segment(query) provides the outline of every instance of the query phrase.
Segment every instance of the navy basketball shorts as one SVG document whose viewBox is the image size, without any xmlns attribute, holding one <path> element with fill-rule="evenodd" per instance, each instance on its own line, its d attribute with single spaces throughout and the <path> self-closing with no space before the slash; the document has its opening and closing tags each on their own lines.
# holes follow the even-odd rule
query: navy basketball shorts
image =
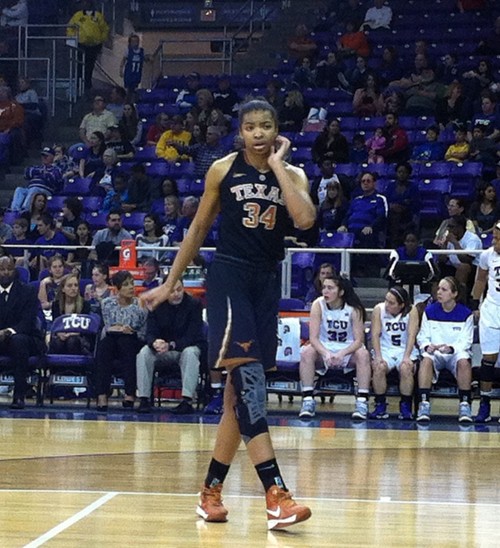
<svg viewBox="0 0 500 548">
<path fill-rule="evenodd" d="M 215 369 L 233 366 L 254 361 L 261 362 L 265 370 L 275 368 L 277 341 L 277 318 L 280 293 L 280 283 L 277 267 L 259 267 L 254 263 L 231 257 L 217 255 L 209 269 L 207 284 L 207 306 L 209 357 L 209 366 Z"/>
</svg>

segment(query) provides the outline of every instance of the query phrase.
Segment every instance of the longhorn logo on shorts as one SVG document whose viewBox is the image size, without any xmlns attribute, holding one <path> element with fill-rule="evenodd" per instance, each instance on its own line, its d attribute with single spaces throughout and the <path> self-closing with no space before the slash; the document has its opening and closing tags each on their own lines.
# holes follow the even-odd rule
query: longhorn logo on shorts
<svg viewBox="0 0 500 548">
<path fill-rule="evenodd" d="M 254 341 L 255 340 L 249 340 L 251 341 L 241 342 L 235 341 L 235 344 L 242 348 L 246 354 L 247 353 L 248 353 Z"/>
</svg>

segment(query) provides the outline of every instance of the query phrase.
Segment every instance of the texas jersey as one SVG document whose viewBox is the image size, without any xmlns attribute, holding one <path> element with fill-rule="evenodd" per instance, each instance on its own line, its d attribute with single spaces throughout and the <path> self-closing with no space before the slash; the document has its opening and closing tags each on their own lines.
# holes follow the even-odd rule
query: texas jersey
<svg viewBox="0 0 500 548">
<path fill-rule="evenodd" d="M 227 174 L 222 181 L 220 187 L 220 222 L 217 252 L 229 256 L 261 262 L 264 260 L 274 264 L 284 257 L 284 238 L 291 224 L 282 195 L 281 189 L 273 171 L 261 172 L 245 162 L 244 152 L 239 152 Z"/>
</svg>

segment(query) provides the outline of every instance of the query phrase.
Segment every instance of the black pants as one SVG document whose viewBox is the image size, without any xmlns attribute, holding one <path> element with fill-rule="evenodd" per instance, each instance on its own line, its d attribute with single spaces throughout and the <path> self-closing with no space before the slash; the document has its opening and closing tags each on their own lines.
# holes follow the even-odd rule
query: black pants
<svg viewBox="0 0 500 548">
<path fill-rule="evenodd" d="M 36 354 L 37 350 L 34 338 L 23 334 L 16 334 L 0 342 L 0 354 L 11 357 L 13 367 L 10 369 L 14 377 L 14 398 L 24 398 L 26 393 L 27 385 L 26 378 L 29 372 L 29 357 Z"/>
<path fill-rule="evenodd" d="M 80 46 L 85 53 L 85 63 L 84 80 L 84 84 L 85 90 L 90 90 L 92 87 L 92 77 L 95 65 L 98 57 L 102 49 L 102 44 L 94 46 L 87 46 L 80 44 Z"/>
<path fill-rule="evenodd" d="M 95 376 L 96 390 L 96 395 L 109 394 L 110 389 L 111 379 L 113 372 L 124 379 L 125 387 L 125 393 L 130 396 L 134 396 L 136 391 L 136 357 L 142 345 L 136 335 L 116 334 L 108 334 L 98 343 L 97 352 L 97 368 Z"/>
</svg>

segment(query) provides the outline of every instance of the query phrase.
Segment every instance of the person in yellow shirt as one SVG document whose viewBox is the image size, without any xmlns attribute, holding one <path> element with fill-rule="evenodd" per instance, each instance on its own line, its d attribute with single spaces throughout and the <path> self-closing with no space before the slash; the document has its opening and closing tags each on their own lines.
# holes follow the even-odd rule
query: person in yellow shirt
<svg viewBox="0 0 500 548">
<path fill-rule="evenodd" d="M 84 82 L 85 90 L 90 90 L 92 87 L 92 76 L 96 61 L 109 34 L 109 27 L 102 13 L 95 9 L 95 4 L 94 0 L 82 0 L 82 9 L 76 12 L 70 19 L 66 33 L 68 37 L 77 37 L 78 42 L 78 46 L 85 54 L 84 77 Z"/>
<path fill-rule="evenodd" d="M 173 144 L 181 145 L 187 147 L 190 143 L 192 136 L 190 132 L 184 129 L 184 122 L 182 116 L 177 115 L 172 118 L 172 124 L 171 128 L 162 134 L 156 146 L 156 156 L 164 159 L 170 162 L 174 162 L 178 160 L 186 160 L 190 158 L 185 155 L 181 155 Z"/>
<path fill-rule="evenodd" d="M 445 154 L 445 161 L 461 162 L 466 161 L 469 155 L 470 146 L 466 139 L 467 139 L 467 133 L 465 127 L 457 127 L 455 134 L 455 143 L 449 146 Z"/>
</svg>

